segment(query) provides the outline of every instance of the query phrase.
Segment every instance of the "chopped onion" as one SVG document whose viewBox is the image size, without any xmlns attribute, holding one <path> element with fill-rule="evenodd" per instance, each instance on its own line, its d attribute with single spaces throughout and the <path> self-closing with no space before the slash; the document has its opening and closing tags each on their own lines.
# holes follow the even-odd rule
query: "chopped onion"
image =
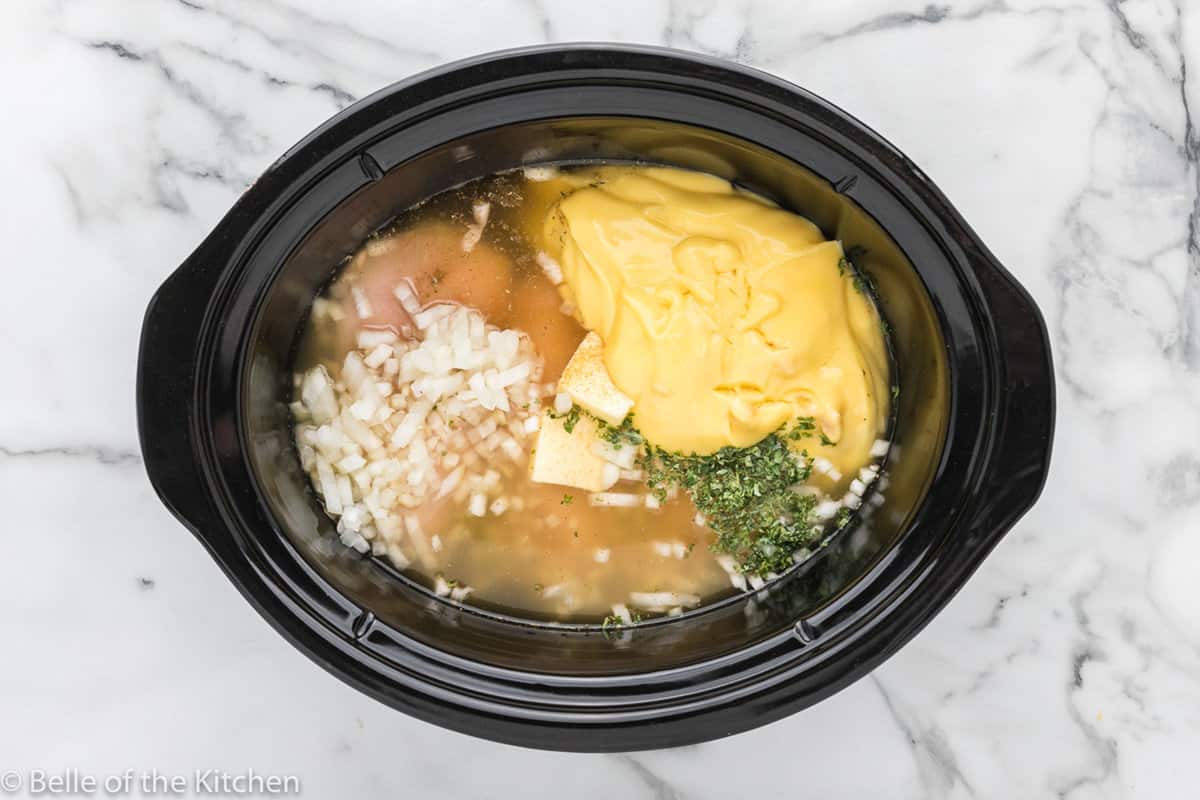
<svg viewBox="0 0 1200 800">
<path fill-rule="evenodd" d="M 360 319 L 365 320 L 371 317 L 373 312 L 370 304 L 364 292 L 358 286 L 352 286 L 350 290 L 355 306 L 356 312 Z"/>
<path fill-rule="evenodd" d="M 562 283 L 564 279 L 561 267 L 556 260 L 544 252 L 537 252 L 536 261 L 550 281 L 557 286 Z"/>
<path fill-rule="evenodd" d="M 332 515 L 340 515 L 343 509 L 340 494 L 333 471 L 328 462 L 322 460 L 317 462 L 318 482 L 319 491 L 323 498 L 327 512 Z"/>
<path fill-rule="evenodd" d="M 482 226 L 476 224 L 474 225 L 469 225 L 463 236 L 461 243 L 461 248 L 464 253 L 471 253 L 481 239 L 483 232 Z"/>
<path fill-rule="evenodd" d="M 404 279 L 394 287 L 393 293 L 401 304 L 405 311 L 411 316 L 417 314 L 421 309 L 421 305 L 411 283 L 408 279 Z"/>
<path fill-rule="evenodd" d="M 636 494 L 632 494 L 611 492 L 597 492 L 589 494 L 589 501 L 590 505 L 598 507 L 609 507 L 632 508 L 643 504 L 641 496 Z"/>
<path fill-rule="evenodd" d="M 690 607 L 699 605 L 701 598 L 693 594 L 665 591 L 667 592 L 630 592 L 630 602 L 637 607 L 652 611 L 665 611 L 669 608 L 678 606 L 683 607 Z"/>
<path fill-rule="evenodd" d="M 526 179 L 532 182 L 543 182 L 551 180 L 558 175 L 558 170 L 552 166 L 529 166 L 523 168 L 523 174 Z"/>
<path fill-rule="evenodd" d="M 388 344 L 378 344 L 363 361 L 365 365 L 374 369 L 381 366 L 392 356 L 393 350 Z"/>
<path fill-rule="evenodd" d="M 840 509 L 841 505 L 839 502 L 831 500 L 823 500 L 814 507 L 813 514 L 818 520 L 825 520 L 832 519 Z"/>
<path fill-rule="evenodd" d="M 736 588 L 742 591 L 746 591 L 748 587 L 746 577 L 738 569 L 733 557 L 727 554 L 717 556 L 716 561 L 726 573 L 732 585 Z"/>
<path fill-rule="evenodd" d="M 294 377 L 297 397 L 289 408 L 296 422 L 295 439 L 300 461 L 337 526 L 343 544 L 359 552 L 386 555 L 402 569 L 411 563 L 397 545 L 407 535 L 426 570 L 433 568 L 443 543 L 439 536 L 427 537 L 414 510 L 431 500 L 446 499 L 479 516 L 503 513 L 515 505 L 512 498 L 500 497 L 501 474 L 489 466 L 502 451 L 506 470 L 525 456 L 524 441 L 538 426 L 541 365 L 528 337 L 518 331 L 502 331 L 487 325 L 478 311 L 456 304 L 439 303 L 423 310 L 410 282 L 402 280 L 393 290 L 404 309 L 419 317 L 416 338 L 399 339 L 391 330 L 363 329 L 356 335 L 357 348 L 346 353 L 337 382 L 320 365 Z"/>
<path fill-rule="evenodd" d="M 604 441 L 595 441 L 592 445 L 592 451 L 609 463 L 617 466 L 619 470 L 623 469 L 627 470 L 633 468 L 636 462 L 637 452 L 636 448 L 630 447 L 616 447 Z"/>
<path fill-rule="evenodd" d="M 361 469 L 366 465 L 366 461 L 361 455 L 355 454 L 351 454 L 340 461 L 335 465 L 339 471 L 349 474 Z"/>
<path fill-rule="evenodd" d="M 601 475 L 601 479 L 606 489 L 610 488 L 616 484 L 620 479 L 620 469 L 617 465 L 610 463 L 605 463 L 602 468 Z"/>
<path fill-rule="evenodd" d="M 356 337 L 357 345 L 360 350 L 371 350 L 377 346 L 390 345 L 394 344 L 397 339 L 396 335 L 391 330 L 367 328 L 359 332 Z M 389 353 L 392 348 L 388 347 Z"/>
</svg>

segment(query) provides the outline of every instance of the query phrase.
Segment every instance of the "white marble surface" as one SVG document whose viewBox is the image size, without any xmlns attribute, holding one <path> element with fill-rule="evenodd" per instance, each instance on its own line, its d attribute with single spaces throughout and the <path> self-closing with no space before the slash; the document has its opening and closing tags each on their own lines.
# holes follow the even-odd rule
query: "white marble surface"
<svg viewBox="0 0 1200 800">
<path fill-rule="evenodd" d="M 128 769 L 184 773 L 199 767 L 296 774 L 308 797 L 723 798 L 733 796 L 852 798 L 1184 798 L 1200 794 L 1200 138 L 1200 4 L 1110 0 L 975 0 L 946 6 L 917 1 L 694 3 L 640 0 L 437 3 L 379 0 L 8 0 L 0 5 L 0 183 L 6 194 L 0 229 L 6 257 L 0 303 L 0 502 L 4 509 L 0 580 L 0 770 L 75 769 L 101 776 Z M 305 132 L 344 105 L 395 79 L 460 56 L 518 44 L 580 39 L 659 42 L 734 58 L 791 78 L 860 116 L 907 152 L 933 177 L 1044 308 L 1052 333 L 1060 385 L 1056 459 L 1044 496 L 938 619 L 877 672 L 820 706 L 767 728 L 704 746 L 625 756 L 546 754 L 472 740 L 404 717 L 351 691 L 297 653 L 252 612 L 194 540 L 157 502 L 139 463 L 132 383 L 141 313 L 154 288 L 189 253 L 253 177 Z"/>
</svg>

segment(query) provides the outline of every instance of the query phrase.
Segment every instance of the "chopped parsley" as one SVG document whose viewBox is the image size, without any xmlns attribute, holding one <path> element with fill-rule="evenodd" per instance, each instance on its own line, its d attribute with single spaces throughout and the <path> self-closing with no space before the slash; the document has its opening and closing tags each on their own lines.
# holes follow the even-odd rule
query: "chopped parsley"
<svg viewBox="0 0 1200 800">
<path fill-rule="evenodd" d="M 620 426 L 614 426 L 603 420 L 593 417 L 597 425 L 599 438 L 608 443 L 617 450 L 626 445 L 641 446 L 644 442 L 643 436 L 633 427 L 633 416 L 631 412 L 622 422 Z"/>
<path fill-rule="evenodd" d="M 555 420 L 562 419 L 564 430 L 568 433 L 572 433 L 581 418 L 582 410 L 578 405 L 572 405 L 571 409 L 564 413 L 558 413 L 552 410 L 549 413 L 550 418 Z"/>
<path fill-rule="evenodd" d="M 806 417 L 798 417 L 786 431 L 785 436 L 792 441 L 797 441 L 801 439 L 810 437 L 817 429 L 814 418 L 810 416 Z"/>
<path fill-rule="evenodd" d="M 862 294 L 869 294 L 872 288 L 869 278 L 856 262 L 868 252 L 866 248 L 856 245 L 846 249 L 844 254 L 839 260 L 838 265 L 839 275 L 845 275 L 848 270 L 851 275 L 854 287 Z"/>
<path fill-rule="evenodd" d="M 710 455 L 683 455 L 656 448 L 646 462 L 649 484 L 658 494 L 673 484 L 688 490 L 697 509 L 718 537 L 712 549 L 734 556 L 744 573 L 761 575 L 783 571 L 792 565 L 794 552 L 813 543 L 821 533 L 821 528 L 811 520 L 817 498 L 794 491 L 794 487 L 808 479 L 811 473 L 811 464 L 806 453 L 795 454 L 785 440 L 795 428 L 794 424 L 787 432 L 776 432 L 747 448 L 726 447 Z"/>
<path fill-rule="evenodd" d="M 574 405 L 565 413 L 549 412 L 550 418 L 563 421 L 564 429 L 570 434 L 585 415 L 595 423 L 599 438 L 615 448 L 629 446 L 639 449 L 639 464 L 646 470 L 649 490 L 662 502 L 672 486 L 687 489 L 697 510 L 717 537 L 712 550 L 733 556 L 744 573 L 759 575 L 784 571 L 793 564 L 793 553 L 818 541 L 823 529 L 812 517 L 817 498 L 794 490 L 811 476 L 811 460 L 806 451 L 795 453 L 792 443 L 817 436 L 823 445 L 835 445 L 809 416 L 799 417 L 752 446 L 744 448 L 725 447 L 715 453 L 703 456 L 668 452 L 647 443 L 634 425 L 632 413 L 618 427 L 598 418 Z M 621 626 L 619 617 L 606 617 L 602 628 Z M 570 505 L 575 497 L 565 493 L 560 504 Z"/>
</svg>

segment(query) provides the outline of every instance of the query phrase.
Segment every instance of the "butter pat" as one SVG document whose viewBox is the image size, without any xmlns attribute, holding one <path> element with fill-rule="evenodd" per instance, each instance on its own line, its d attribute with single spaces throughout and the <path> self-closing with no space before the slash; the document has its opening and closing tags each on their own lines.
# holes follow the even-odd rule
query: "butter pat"
<svg viewBox="0 0 1200 800">
<path fill-rule="evenodd" d="M 585 411 L 613 426 L 620 426 L 633 406 L 633 400 L 619 390 L 609 374 L 603 358 L 603 340 L 594 332 L 588 332 L 564 368 L 558 384 L 558 390 L 565 393 Z"/>
<path fill-rule="evenodd" d="M 554 418 L 547 409 L 542 416 L 538 435 L 531 459 L 531 480 L 538 483 L 555 484 L 577 488 L 590 492 L 605 491 L 616 481 L 610 481 L 612 469 L 606 469 L 607 461 L 597 454 L 595 445 L 600 444 L 596 423 L 585 416 L 581 416 L 570 433 L 566 431 L 563 418 Z"/>
</svg>

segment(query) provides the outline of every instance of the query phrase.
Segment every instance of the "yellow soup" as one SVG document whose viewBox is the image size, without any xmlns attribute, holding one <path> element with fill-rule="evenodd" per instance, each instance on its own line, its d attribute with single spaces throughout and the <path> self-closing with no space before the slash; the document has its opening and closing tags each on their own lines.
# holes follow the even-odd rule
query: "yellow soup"
<svg viewBox="0 0 1200 800">
<path fill-rule="evenodd" d="M 826 240 L 814 224 L 710 175 L 665 168 L 606 167 L 596 171 L 594 184 L 569 192 L 547 219 L 543 244 L 559 262 L 582 325 L 604 339 L 606 365 L 616 385 L 633 400 L 636 425 L 650 443 L 669 450 L 706 455 L 726 446 L 747 447 L 796 417 L 813 417 L 831 445 L 816 447 L 843 472 L 860 467 L 887 423 L 887 355 L 878 317 L 869 299 L 848 279 L 841 243 Z"/>
</svg>

